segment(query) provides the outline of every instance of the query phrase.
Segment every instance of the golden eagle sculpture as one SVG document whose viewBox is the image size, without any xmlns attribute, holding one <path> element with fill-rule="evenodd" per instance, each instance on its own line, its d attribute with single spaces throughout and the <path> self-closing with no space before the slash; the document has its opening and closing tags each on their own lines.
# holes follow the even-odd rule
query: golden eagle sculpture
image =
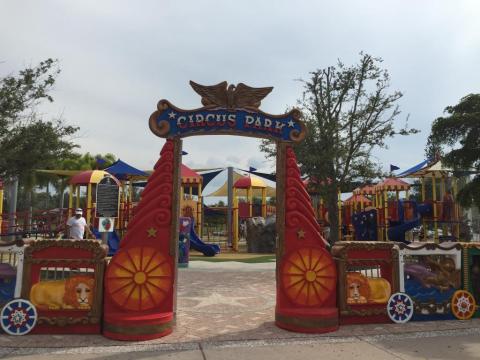
<svg viewBox="0 0 480 360">
<path fill-rule="evenodd" d="M 230 84 L 230 85 L 225 81 L 215 85 L 207 86 L 198 84 L 190 80 L 190 84 L 195 91 L 202 97 L 201 101 L 204 106 L 213 106 L 224 107 L 228 109 L 241 108 L 249 108 L 258 109 L 263 99 L 272 91 L 273 87 L 254 88 L 241 83 L 236 85 Z"/>
</svg>

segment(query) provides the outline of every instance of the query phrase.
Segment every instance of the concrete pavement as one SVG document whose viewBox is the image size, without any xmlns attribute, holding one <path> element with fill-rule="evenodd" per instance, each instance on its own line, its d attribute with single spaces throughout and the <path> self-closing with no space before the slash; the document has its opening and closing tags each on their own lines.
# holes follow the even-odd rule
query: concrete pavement
<svg viewBox="0 0 480 360">
<path fill-rule="evenodd" d="M 236 359 L 302 359 L 307 358 L 327 360 L 356 359 L 480 359 L 480 319 L 465 321 L 410 322 L 406 324 L 375 324 L 351 326 L 342 326 L 337 332 L 321 335 L 292 333 L 278 328 L 273 324 L 275 292 L 274 264 L 215 263 L 191 262 L 191 269 L 181 269 L 179 273 L 177 327 L 173 334 L 163 338 L 145 342 L 124 342 L 109 340 L 100 335 L 30 335 L 19 337 L 0 335 L 0 358 L 31 360 L 86 359 L 120 360 L 127 359 Z"/>
<path fill-rule="evenodd" d="M 476 328 L 471 330 L 464 330 L 444 331 L 428 333 L 411 333 L 404 335 L 387 335 L 344 337 L 319 337 L 308 339 L 290 339 L 263 341 L 224 342 L 214 343 L 156 344 L 147 345 L 129 344 L 122 346 L 69 348 L 0 348 L 0 358 L 30 360 L 46 360 L 69 359 L 85 360 L 90 359 L 105 360 L 148 359 L 207 360 L 243 360 L 260 359 L 269 360 L 316 359 L 329 360 L 358 359 L 378 360 L 389 359 L 460 359 L 465 360 L 480 359 L 480 344 L 479 340 L 480 330 Z"/>
</svg>

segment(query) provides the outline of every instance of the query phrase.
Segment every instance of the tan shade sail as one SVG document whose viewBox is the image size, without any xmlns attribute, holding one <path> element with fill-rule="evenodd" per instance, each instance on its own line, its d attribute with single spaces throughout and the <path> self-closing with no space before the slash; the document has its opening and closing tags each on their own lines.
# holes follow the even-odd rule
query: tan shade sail
<svg viewBox="0 0 480 360">
<path fill-rule="evenodd" d="M 228 195 L 228 184 L 227 180 L 224 184 L 215 191 L 205 196 L 211 197 L 215 196 L 220 197 L 227 197 Z M 276 195 L 276 189 L 272 187 L 268 186 L 267 187 L 267 197 L 275 197 Z M 235 171 L 233 173 L 233 183 L 244 177 L 244 176 Z M 237 194 L 240 196 L 246 196 L 246 189 L 237 189 Z M 253 195 L 256 196 L 261 197 L 261 189 L 253 189 Z"/>
</svg>

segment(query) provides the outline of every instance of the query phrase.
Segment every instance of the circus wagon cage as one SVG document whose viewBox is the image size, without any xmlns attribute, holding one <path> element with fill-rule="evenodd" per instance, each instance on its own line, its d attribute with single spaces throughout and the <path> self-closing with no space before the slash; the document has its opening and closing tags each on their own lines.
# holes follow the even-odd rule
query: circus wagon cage
<svg viewBox="0 0 480 360">
<path fill-rule="evenodd" d="M 38 313 L 37 324 L 31 333 L 64 334 L 89 334 L 100 333 L 101 328 L 103 293 L 103 280 L 106 263 L 107 247 L 94 240 L 41 240 L 32 242 L 25 250 L 24 261 L 24 272 L 21 295 L 23 299 L 27 299 L 35 306 Z"/>
<path fill-rule="evenodd" d="M 480 243 L 472 243 L 461 243 L 462 247 L 462 271 L 463 299 L 465 306 L 469 307 L 466 316 L 480 317 L 480 309 L 477 305 L 480 301 Z"/>
<path fill-rule="evenodd" d="M 392 293 L 397 292 L 399 287 L 398 276 L 398 247 L 394 242 L 364 241 L 360 242 L 337 242 L 331 250 L 337 264 L 338 282 L 338 294 L 337 301 L 340 313 L 340 324 L 380 323 L 389 322 L 386 305 Z"/>
<path fill-rule="evenodd" d="M 444 243 L 440 244 L 432 243 L 421 243 L 399 244 L 399 271 L 401 302 L 407 305 L 407 316 L 400 320 L 396 317 L 393 303 L 398 300 L 390 299 L 387 308 L 392 310 L 392 320 L 396 322 L 405 322 L 409 320 L 435 320 L 458 319 L 465 320 L 471 318 L 476 311 L 475 299 L 467 290 L 462 288 L 461 280 L 462 272 L 462 243 Z M 468 277 L 469 268 L 463 268 L 464 281 Z"/>
</svg>

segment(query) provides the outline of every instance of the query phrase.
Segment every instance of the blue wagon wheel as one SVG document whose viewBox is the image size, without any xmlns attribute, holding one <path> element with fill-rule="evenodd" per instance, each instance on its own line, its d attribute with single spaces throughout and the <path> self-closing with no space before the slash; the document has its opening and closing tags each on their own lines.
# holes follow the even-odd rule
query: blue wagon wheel
<svg viewBox="0 0 480 360">
<path fill-rule="evenodd" d="M 1 319 L 1 326 L 4 331 L 11 335 L 24 335 L 30 332 L 36 324 L 38 318 L 35 306 L 29 301 L 22 299 L 16 299 L 7 303 L 2 309 L 0 313 Z"/>
<path fill-rule="evenodd" d="M 387 312 L 389 317 L 393 322 L 398 323 L 405 323 L 409 321 L 413 315 L 414 311 L 414 304 L 410 296 L 404 293 L 398 292 L 392 295 L 389 299 L 387 305 Z"/>
</svg>

